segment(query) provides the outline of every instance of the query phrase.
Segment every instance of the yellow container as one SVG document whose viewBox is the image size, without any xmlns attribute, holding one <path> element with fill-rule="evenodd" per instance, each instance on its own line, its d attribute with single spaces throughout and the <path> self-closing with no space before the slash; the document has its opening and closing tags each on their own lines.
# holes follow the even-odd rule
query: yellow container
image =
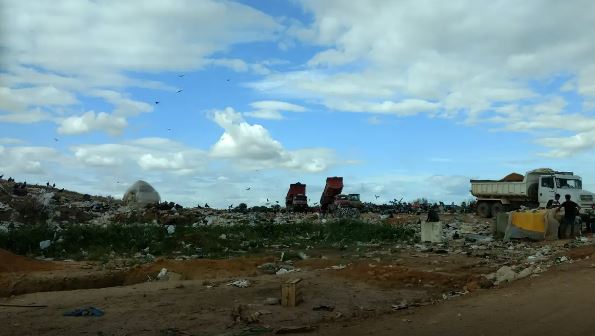
<svg viewBox="0 0 595 336">
<path fill-rule="evenodd" d="M 512 212 L 512 216 L 511 220 L 513 225 L 521 229 L 529 231 L 538 232 L 546 232 L 545 219 L 545 210 L 539 210 L 534 212 Z"/>
</svg>

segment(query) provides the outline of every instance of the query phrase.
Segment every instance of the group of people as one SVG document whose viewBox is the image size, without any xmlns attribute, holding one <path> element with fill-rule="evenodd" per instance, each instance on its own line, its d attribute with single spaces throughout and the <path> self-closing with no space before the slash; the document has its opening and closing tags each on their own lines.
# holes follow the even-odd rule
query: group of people
<svg viewBox="0 0 595 336">
<path fill-rule="evenodd" d="M 564 207 L 564 214 L 561 221 L 559 228 L 558 234 L 559 238 L 566 238 L 567 227 L 570 226 L 570 236 L 573 237 L 575 229 L 575 221 L 576 217 L 579 213 L 580 207 L 578 204 L 571 200 L 571 195 L 567 194 L 565 196 L 565 201 L 562 203 L 560 203 L 561 194 L 555 194 L 554 200 L 549 200 L 545 208 L 551 209 L 556 207 L 556 213 L 560 211 Z M 590 230 L 589 224 L 587 222 L 587 229 Z"/>
</svg>

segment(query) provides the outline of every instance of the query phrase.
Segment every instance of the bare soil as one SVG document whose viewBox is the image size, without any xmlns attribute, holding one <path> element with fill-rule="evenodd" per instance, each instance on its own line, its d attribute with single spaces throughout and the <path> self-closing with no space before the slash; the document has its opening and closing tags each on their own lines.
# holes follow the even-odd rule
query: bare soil
<svg viewBox="0 0 595 336">
<path fill-rule="evenodd" d="M 502 288 L 486 290 L 478 288 L 478 275 L 494 271 L 480 258 L 462 255 L 422 254 L 412 251 L 365 257 L 337 251 L 310 251 L 310 255 L 322 256 L 293 263 L 300 270 L 279 276 L 263 272 L 258 266 L 267 262 L 273 262 L 279 257 L 271 255 L 217 260 L 163 260 L 130 269 L 102 270 L 99 266 L 85 263 L 44 262 L 3 253 L 3 260 L 12 260 L 16 271 L 0 272 L 0 285 L 10 281 L 13 296 L 0 299 L 0 321 L 3 335 L 253 335 L 272 334 L 281 328 L 296 327 L 310 328 L 309 334 L 332 335 L 438 335 L 548 335 L 554 332 L 559 335 L 591 335 L 595 326 L 590 309 L 594 303 L 595 270 L 588 259 L 561 265 L 537 277 L 524 279 Z M 281 282 L 301 277 L 302 303 L 292 308 L 266 304 L 266 299 L 279 299 Z M 65 311 L 92 306 L 106 311 L 103 317 L 63 317 Z M 178 280 L 151 281 L 163 267 L 179 275 Z M 592 255 L 595 248 L 586 247 L 572 250 L 574 257 L 581 258 Z M 443 301 L 442 294 L 466 290 L 473 291 L 469 295 Z M 238 288 L 228 284 L 236 279 L 247 279 L 251 285 L 246 288 Z M 3 307 L 2 304 L 25 305 L 47 305 L 43 308 Z M 394 306 L 405 309 L 395 311 Z"/>
</svg>

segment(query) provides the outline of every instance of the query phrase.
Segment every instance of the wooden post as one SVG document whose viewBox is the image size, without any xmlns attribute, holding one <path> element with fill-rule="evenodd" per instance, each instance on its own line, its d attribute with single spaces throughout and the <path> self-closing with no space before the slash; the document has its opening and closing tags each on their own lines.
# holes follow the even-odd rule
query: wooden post
<svg viewBox="0 0 595 336">
<path fill-rule="evenodd" d="M 301 281 L 301 279 L 297 279 L 289 280 L 282 284 L 282 301 L 282 306 L 289 307 L 294 307 L 298 305 L 302 300 L 301 290 L 298 285 Z"/>
</svg>

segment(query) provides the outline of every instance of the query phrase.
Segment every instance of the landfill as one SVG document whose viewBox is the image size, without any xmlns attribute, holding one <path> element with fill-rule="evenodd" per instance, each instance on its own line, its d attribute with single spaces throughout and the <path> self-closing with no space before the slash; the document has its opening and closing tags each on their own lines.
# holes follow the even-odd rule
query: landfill
<svg viewBox="0 0 595 336">
<path fill-rule="evenodd" d="M 15 195 L 8 184 L 4 183 L 0 197 L 0 257 L 0 297 L 9 301 L 29 293 L 50 293 L 55 290 L 107 290 L 113 287 L 146 285 L 125 295 L 133 303 L 155 308 L 172 289 L 186 294 L 176 298 L 176 309 L 185 309 L 187 299 L 201 302 L 201 309 L 214 320 L 212 330 L 252 328 L 256 325 L 276 330 L 295 330 L 280 322 L 291 320 L 294 326 L 312 326 L 355 318 L 363 319 L 384 314 L 405 314 L 419 308 L 458 299 L 472 293 L 505 287 L 519 281 L 531 281 L 552 270 L 591 258 L 595 241 L 587 233 L 565 240 L 526 237 L 506 236 L 510 220 L 500 225 L 498 219 L 480 218 L 465 207 L 420 206 L 413 209 L 407 204 L 395 202 L 383 205 L 365 204 L 353 214 L 337 212 L 332 215 L 309 211 L 289 211 L 277 208 L 216 209 L 204 207 L 187 208 L 175 203 L 157 201 L 140 206 L 109 197 L 93 196 L 47 186 L 29 185 Z M 281 305 L 280 284 L 293 279 L 300 279 L 302 301 L 291 311 Z M 30 242 L 10 245 L 8 238 L 25 234 L 39 238 Z M 92 245 L 119 234 L 126 235 L 122 242 L 110 241 L 102 245 Z M 101 301 L 101 306 L 107 317 L 116 308 Z M 92 302 L 76 302 L 83 307 Z"/>
</svg>

